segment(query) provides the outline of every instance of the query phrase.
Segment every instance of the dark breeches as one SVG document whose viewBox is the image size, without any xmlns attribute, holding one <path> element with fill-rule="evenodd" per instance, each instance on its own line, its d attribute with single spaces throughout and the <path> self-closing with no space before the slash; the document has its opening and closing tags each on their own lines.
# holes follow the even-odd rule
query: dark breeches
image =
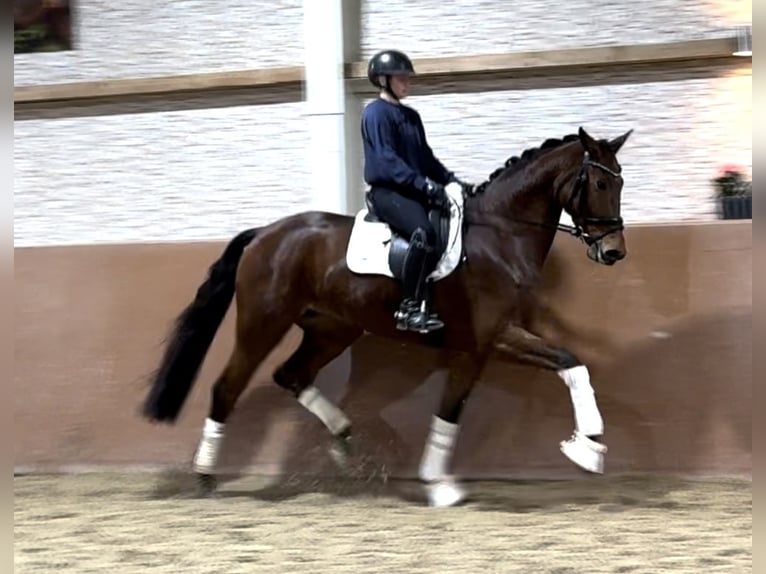
<svg viewBox="0 0 766 574">
<path fill-rule="evenodd" d="M 425 231 L 428 245 L 434 248 L 436 241 L 436 233 L 428 218 L 427 211 L 422 204 L 395 191 L 383 188 L 373 188 L 370 192 L 370 198 L 376 213 L 380 219 L 389 224 L 394 231 L 409 240 L 416 229 L 420 228 Z"/>
</svg>

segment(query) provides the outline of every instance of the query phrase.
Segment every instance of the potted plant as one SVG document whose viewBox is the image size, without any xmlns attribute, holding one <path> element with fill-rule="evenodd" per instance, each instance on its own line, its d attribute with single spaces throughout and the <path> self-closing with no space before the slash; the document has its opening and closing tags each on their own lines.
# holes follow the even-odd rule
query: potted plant
<svg viewBox="0 0 766 574">
<path fill-rule="evenodd" d="M 720 207 L 720 213 L 723 219 L 752 219 L 752 181 L 746 179 L 742 168 L 734 165 L 727 165 L 722 167 L 717 177 L 713 181 Z"/>
</svg>

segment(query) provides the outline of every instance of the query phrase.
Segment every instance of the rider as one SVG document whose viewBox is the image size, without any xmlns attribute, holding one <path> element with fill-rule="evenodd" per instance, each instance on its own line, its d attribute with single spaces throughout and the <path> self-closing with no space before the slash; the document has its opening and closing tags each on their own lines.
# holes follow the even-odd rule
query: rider
<svg viewBox="0 0 766 574">
<path fill-rule="evenodd" d="M 449 202 L 444 186 L 454 181 L 465 186 L 434 155 L 427 141 L 420 115 L 412 108 L 400 103 L 409 93 L 409 76 L 415 73 L 412 63 L 408 56 L 398 50 L 386 50 L 373 55 L 368 64 L 368 80 L 380 90 L 379 97 L 368 104 L 363 111 L 361 126 L 364 149 L 364 179 L 371 187 L 368 198 L 377 216 L 395 231 L 410 240 L 410 248 L 405 260 L 403 274 L 405 297 L 395 315 L 398 328 L 426 332 L 442 328 L 444 324 L 439 317 L 427 308 L 426 279 L 439 261 L 435 253 L 437 234 L 426 213 L 430 207 L 449 211 Z"/>
</svg>

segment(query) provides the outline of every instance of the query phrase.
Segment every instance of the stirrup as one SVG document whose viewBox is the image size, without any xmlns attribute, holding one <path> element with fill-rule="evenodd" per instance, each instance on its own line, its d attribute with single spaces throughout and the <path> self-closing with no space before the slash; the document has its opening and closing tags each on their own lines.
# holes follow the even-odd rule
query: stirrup
<svg viewBox="0 0 766 574">
<path fill-rule="evenodd" d="M 444 328 L 444 322 L 434 313 L 429 314 L 427 315 L 419 311 L 417 311 L 414 316 L 410 316 L 408 320 L 409 331 L 410 330 L 425 334 Z"/>
<path fill-rule="evenodd" d="M 430 311 L 425 304 L 425 302 L 421 302 L 419 306 L 415 308 L 406 310 L 405 312 L 397 314 L 397 328 L 401 330 L 407 330 L 422 333 L 427 333 L 444 328 L 444 322 L 440 319 L 436 313 Z"/>
<path fill-rule="evenodd" d="M 407 297 L 401 301 L 398 308 L 393 315 L 397 322 L 400 323 L 405 322 L 410 315 L 418 311 L 420 307 L 419 303 L 415 298 Z M 405 328 L 404 326 L 399 328 Z"/>
</svg>

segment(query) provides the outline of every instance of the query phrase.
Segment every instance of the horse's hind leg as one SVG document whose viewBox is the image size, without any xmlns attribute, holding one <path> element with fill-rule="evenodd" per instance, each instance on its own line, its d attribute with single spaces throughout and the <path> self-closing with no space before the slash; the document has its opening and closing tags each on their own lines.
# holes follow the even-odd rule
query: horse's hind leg
<svg viewBox="0 0 766 574">
<path fill-rule="evenodd" d="M 345 413 L 325 397 L 313 383 L 320 370 L 338 356 L 363 334 L 362 329 L 328 316 L 309 311 L 296 323 L 304 330 L 302 342 L 299 347 L 275 372 L 273 378 L 279 386 L 291 392 L 305 408 L 319 418 L 334 438 L 331 454 L 337 463 L 344 467 L 348 454 L 351 424 Z"/>
<path fill-rule="evenodd" d="M 259 316 L 239 312 L 236 334 L 235 345 L 227 364 L 213 386 L 208 417 L 205 421 L 201 440 L 195 454 L 193 466 L 203 490 L 210 493 L 215 487 L 214 476 L 221 444 L 223 440 L 225 425 L 234 408 L 237 401 L 247 386 L 256 369 L 290 328 L 292 322 L 288 313 L 282 312 Z"/>
</svg>

